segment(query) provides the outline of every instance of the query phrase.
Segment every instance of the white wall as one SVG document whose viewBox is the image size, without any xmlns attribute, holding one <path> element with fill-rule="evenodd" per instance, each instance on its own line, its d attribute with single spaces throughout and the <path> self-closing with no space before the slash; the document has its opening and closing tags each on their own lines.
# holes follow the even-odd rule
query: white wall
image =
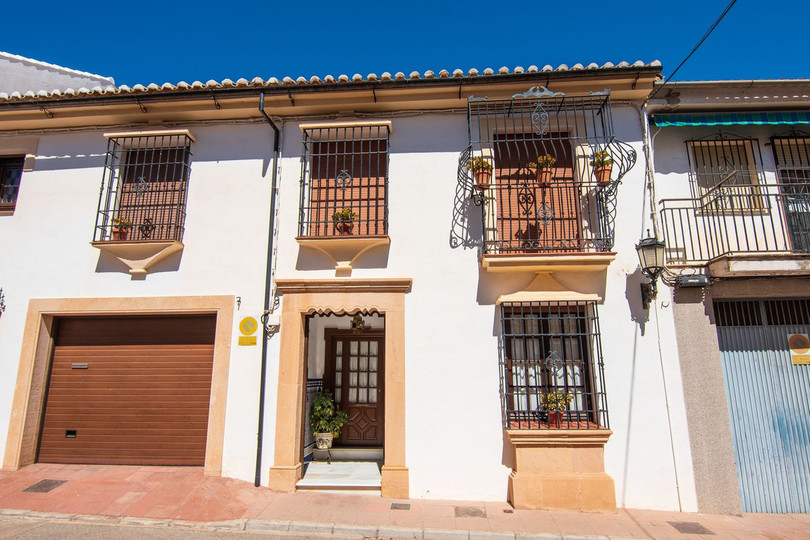
<svg viewBox="0 0 810 540">
<path fill-rule="evenodd" d="M 263 301 L 271 173 L 272 131 L 263 124 L 191 127 L 199 142 L 194 143 L 183 253 L 156 266 L 144 280 L 131 279 L 125 268 L 90 246 L 106 146 L 101 132 L 40 135 L 35 171 L 23 175 L 16 213 L 0 219 L 0 286 L 4 287 L 8 309 L 0 319 L 0 448 L 4 447 L 28 299 L 119 296 L 230 295 L 242 297 L 235 317 L 227 404 L 223 475 L 251 481 L 254 475 L 261 347 L 237 347 L 237 323 L 244 316 L 260 317 Z M 531 274 L 493 276 L 481 270 L 477 248 L 451 246 L 451 230 L 459 153 L 467 146 L 466 115 L 440 113 L 391 118 L 389 213 L 390 248 L 378 248 L 360 258 L 353 271 L 352 278 L 411 277 L 414 288 L 406 297 L 406 456 L 412 497 L 505 501 L 510 460 L 503 434 L 499 390 L 499 324 L 496 297 L 523 289 L 535 277 Z M 608 407 L 613 434 L 606 448 L 606 471 L 615 479 L 619 506 L 678 510 L 675 464 L 679 475 L 681 508 L 694 509 L 694 487 L 668 289 L 661 285 L 656 308 L 647 313 L 640 306 L 640 278 L 634 246 L 647 227 L 640 123 L 635 109 L 616 105 L 613 115 L 618 138 L 634 145 L 640 159 L 620 186 L 616 228 L 617 258 L 607 270 L 605 301 L 599 307 Z M 296 121 L 282 125 L 276 277 L 281 278 L 334 278 L 334 268 L 324 256 L 296 244 L 300 185 L 301 132 Z M 262 466 L 264 484 L 273 459 L 279 338 L 269 339 Z M 480 208 L 469 204 L 464 209 L 474 237 L 480 230 Z M 583 276 L 569 275 L 560 279 L 577 285 Z M 663 389 L 669 394 L 670 435 Z"/>
<path fill-rule="evenodd" d="M 132 279 L 123 264 L 91 246 L 106 148 L 102 132 L 40 135 L 34 171 L 23 174 L 14 216 L 0 216 L 0 285 L 4 290 L 7 308 L 0 318 L 0 448 L 5 448 L 9 416 L 21 351 L 21 338 L 29 298 L 143 297 L 202 295 L 240 295 L 242 302 L 235 316 L 230 368 L 223 474 L 251 480 L 255 461 L 260 347 L 240 347 L 235 344 L 238 320 L 247 315 L 260 316 L 263 304 L 270 184 L 268 157 L 272 155 L 272 131 L 265 125 L 232 125 L 228 126 L 190 128 L 199 141 L 193 145 L 183 252 L 155 265 L 144 279 Z"/>
</svg>

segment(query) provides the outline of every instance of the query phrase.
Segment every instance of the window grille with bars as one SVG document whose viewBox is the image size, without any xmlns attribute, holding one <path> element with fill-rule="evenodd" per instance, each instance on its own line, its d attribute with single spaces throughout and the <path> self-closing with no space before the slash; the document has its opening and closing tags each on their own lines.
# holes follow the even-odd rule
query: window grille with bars
<svg viewBox="0 0 810 540">
<path fill-rule="evenodd" d="M 810 137 L 800 137 L 775 137 L 771 139 L 782 197 L 782 204 L 793 251 L 806 252 L 810 251 Z"/>
<path fill-rule="evenodd" d="M 687 141 L 693 196 L 700 199 L 702 209 L 707 212 L 738 212 L 748 210 L 763 210 L 767 205 L 767 200 L 761 196 L 761 191 L 758 185 L 762 183 L 760 177 L 762 173 L 761 158 L 758 142 L 754 139 L 718 137 L 710 140 L 693 140 Z"/>
<path fill-rule="evenodd" d="M 15 208 L 20 184 L 24 165 L 24 156 L 17 156 L 13 157 L 0 157 L 0 213 L 11 213 Z"/>
<path fill-rule="evenodd" d="M 108 136 L 108 147 L 99 203 L 99 207 L 94 240 L 99 241 L 114 239 L 132 241 L 153 241 L 182 240 L 186 211 L 187 188 L 189 179 L 192 137 L 186 132 Z M 122 236 L 119 231 L 122 223 L 130 225 Z"/>
<path fill-rule="evenodd" d="M 390 126 L 386 123 L 377 125 L 363 124 L 344 126 L 302 126 L 304 142 L 304 153 L 302 161 L 299 237 L 363 236 L 387 235 L 388 154 Z M 352 217 L 342 221 L 334 215 L 340 212 Z"/>
<path fill-rule="evenodd" d="M 572 397 L 559 426 L 563 429 L 596 429 L 609 427 L 605 392 L 598 316 L 595 302 L 560 301 L 556 302 L 526 302 L 502 304 L 503 345 L 501 367 L 504 422 L 507 429 L 552 429 L 556 427 L 543 406 L 543 395 L 562 393 Z"/>
<path fill-rule="evenodd" d="M 635 164 L 636 154 L 633 148 L 614 137 L 609 92 L 600 92 L 576 97 L 534 88 L 527 92 L 505 99 L 470 98 L 468 105 L 468 124 L 470 144 L 460 160 L 458 177 L 476 202 L 484 207 L 484 253 L 490 254 L 609 251 L 613 245 L 617 187 L 620 180 Z M 474 187 L 472 166 L 481 160 L 493 167 L 491 183 Z M 598 155 L 605 163 L 605 175 L 599 175 Z"/>
</svg>

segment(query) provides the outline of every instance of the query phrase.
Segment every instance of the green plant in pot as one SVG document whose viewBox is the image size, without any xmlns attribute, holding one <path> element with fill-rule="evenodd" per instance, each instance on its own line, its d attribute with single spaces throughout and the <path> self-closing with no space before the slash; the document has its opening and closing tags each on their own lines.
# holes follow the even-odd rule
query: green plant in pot
<svg viewBox="0 0 810 540">
<path fill-rule="evenodd" d="M 564 392 L 551 392 L 540 395 L 540 405 L 542 409 L 548 412 L 549 423 L 549 427 L 554 427 L 561 428 L 563 414 L 573 400 L 574 396 Z"/>
<path fill-rule="evenodd" d="M 553 174 L 553 169 L 556 163 L 556 158 L 550 155 L 543 155 L 538 157 L 537 161 L 528 163 L 528 167 L 535 170 L 536 178 L 538 182 L 541 186 L 546 186 L 550 184 Z"/>
<path fill-rule="evenodd" d="M 599 187 L 607 187 L 610 183 L 610 177 L 614 161 L 610 154 L 606 151 L 598 151 L 593 154 L 590 163 Z"/>
<path fill-rule="evenodd" d="M 320 449 L 326 449 L 331 448 L 334 437 L 339 437 L 341 428 L 348 422 L 348 415 L 343 411 L 338 410 L 333 399 L 331 392 L 325 391 L 316 395 L 310 410 L 309 415 L 310 426 L 316 438 L 316 446 Z"/>
<path fill-rule="evenodd" d="M 482 191 L 488 188 L 491 182 L 493 166 L 489 161 L 480 156 L 475 156 L 467 163 L 467 168 L 472 172 L 475 179 L 475 189 Z"/>
<path fill-rule="evenodd" d="M 126 240 L 128 235 L 128 229 L 132 227 L 132 222 L 128 219 L 124 217 L 113 218 L 111 233 L 112 231 L 112 238 L 115 240 Z"/>
<path fill-rule="evenodd" d="M 351 235 L 353 228 L 353 221 L 360 217 L 350 208 L 343 208 L 332 215 L 333 223 L 334 221 L 336 231 L 341 235 Z"/>
</svg>

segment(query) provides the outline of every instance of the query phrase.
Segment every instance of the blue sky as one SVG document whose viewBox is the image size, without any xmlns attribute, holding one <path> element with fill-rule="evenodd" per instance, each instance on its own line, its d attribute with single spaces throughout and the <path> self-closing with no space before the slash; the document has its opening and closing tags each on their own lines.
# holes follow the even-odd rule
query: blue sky
<svg viewBox="0 0 810 540">
<path fill-rule="evenodd" d="M 116 84 L 141 84 L 232 78 L 317 76 L 440 70 L 546 65 L 660 60 L 669 76 L 723 10 L 730 0 L 612 1 L 575 0 L 508 2 L 469 0 L 465 2 L 421 1 L 388 3 L 353 0 L 264 2 L 243 0 L 104 2 L 90 0 L 83 2 L 8 3 L 4 6 L 0 50 L 116 78 Z M 810 58 L 805 49 L 810 2 L 791 0 L 739 0 L 727 17 L 673 80 L 810 78 Z"/>
</svg>

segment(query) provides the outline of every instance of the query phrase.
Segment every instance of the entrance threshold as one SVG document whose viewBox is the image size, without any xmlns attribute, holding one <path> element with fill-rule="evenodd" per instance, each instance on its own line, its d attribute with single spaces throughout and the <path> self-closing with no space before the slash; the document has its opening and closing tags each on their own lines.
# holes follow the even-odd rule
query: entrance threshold
<svg viewBox="0 0 810 540">
<path fill-rule="evenodd" d="M 315 450 L 313 454 L 313 460 L 304 465 L 304 475 L 296 484 L 297 490 L 356 493 L 367 495 L 381 495 L 381 469 L 383 462 L 383 448 L 331 448 L 331 463 L 327 463 L 327 451 Z"/>
</svg>

